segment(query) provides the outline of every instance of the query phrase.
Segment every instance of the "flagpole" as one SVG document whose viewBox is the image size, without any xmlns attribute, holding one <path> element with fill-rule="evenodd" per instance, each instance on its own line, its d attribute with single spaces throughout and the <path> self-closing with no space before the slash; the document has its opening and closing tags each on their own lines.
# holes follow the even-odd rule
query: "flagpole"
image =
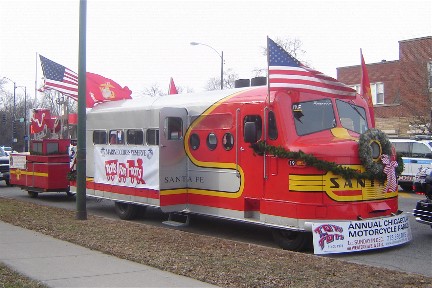
<svg viewBox="0 0 432 288">
<path fill-rule="evenodd" d="M 267 93 L 268 101 L 268 105 L 270 105 L 270 88 L 269 81 L 270 83 L 269 74 L 269 45 L 268 46 L 269 41 L 269 37 L 267 35 Z"/>
<path fill-rule="evenodd" d="M 35 84 L 34 97 L 31 108 L 37 106 L 35 105 L 37 101 L 37 91 L 38 65 L 38 53 L 36 50 L 35 57 Z M 31 130 L 31 121 L 33 114 L 33 112 L 32 112 L 30 117 L 29 118 L 30 122 L 28 126 L 28 133 L 26 132 L 28 136 L 28 140 L 27 143 L 28 147 L 27 151 L 30 151 Z M 32 109 L 31 111 L 33 111 Z"/>
<path fill-rule="evenodd" d="M 86 125 L 86 27 L 87 5 L 86 0 L 80 0 L 79 21 L 79 40 L 78 73 L 78 120 L 77 155 L 77 182 L 76 205 L 76 220 L 87 220 L 86 199 L 86 141 L 85 137 Z"/>
<path fill-rule="evenodd" d="M 34 100 L 32 101 L 35 101 L 37 97 L 37 79 L 38 75 L 37 77 L 38 71 L 37 64 L 38 52 L 36 52 L 35 65 L 35 96 Z M 36 103 L 33 102 L 33 106 L 34 108 L 34 104 Z"/>
</svg>

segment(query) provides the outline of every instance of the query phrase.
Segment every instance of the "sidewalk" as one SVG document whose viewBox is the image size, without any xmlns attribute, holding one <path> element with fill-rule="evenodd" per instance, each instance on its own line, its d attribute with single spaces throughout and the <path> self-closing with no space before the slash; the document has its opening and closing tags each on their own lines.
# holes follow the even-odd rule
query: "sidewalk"
<svg viewBox="0 0 432 288">
<path fill-rule="evenodd" d="M 133 262 L 117 258 L 64 241 L 59 240 L 42 234 L 5 223 L 0 221 L 0 261 L 12 269 L 30 278 L 41 282 L 50 287 L 216 287 L 209 284 Z"/>
</svg>

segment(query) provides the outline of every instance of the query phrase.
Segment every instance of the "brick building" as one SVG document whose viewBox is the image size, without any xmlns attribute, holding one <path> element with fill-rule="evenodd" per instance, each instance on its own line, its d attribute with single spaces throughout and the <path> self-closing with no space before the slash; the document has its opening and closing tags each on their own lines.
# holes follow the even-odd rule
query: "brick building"
<svg viewBox="0 0 432 288">
<path fill-rule="evenodd" d="M 406 137 L 411 135 L 420 133 L 412 124 L 417 120 L 432 122 L 432 36 L 399 41 L 399 60 L 388 61 L 383 60 L 379 63 L 366 64 L 371 85 L 372 94 L 376 124 L 376 128 L 380 129 L 392 136 L 397 137 Z M 337 79 L 342 82 L 355 88 L 359 91 L 361 79 L 361 65 L 356 66 L 340 67 L 337 68 Z"/>
</svg>

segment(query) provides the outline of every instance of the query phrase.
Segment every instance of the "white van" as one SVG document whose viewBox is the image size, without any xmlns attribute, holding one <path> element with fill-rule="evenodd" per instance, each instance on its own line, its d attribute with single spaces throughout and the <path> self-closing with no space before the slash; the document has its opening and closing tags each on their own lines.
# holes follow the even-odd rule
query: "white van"
<svg viewBox="0 0 432 288">
<path fill-rule="evenodd" d="M 398 183 L 401 188 L 405 191 L 412 191 L 413 182 L 416 175 L 421 167 L 430 166 L 432 167 L 432 138 L 426 139 L 417 138 L 415 139 L 389 139 L 395 148 L 397 153 L 399 153 L 402 157 L 404 165 L 404 170 L 398 178 Z"/>
</svg>

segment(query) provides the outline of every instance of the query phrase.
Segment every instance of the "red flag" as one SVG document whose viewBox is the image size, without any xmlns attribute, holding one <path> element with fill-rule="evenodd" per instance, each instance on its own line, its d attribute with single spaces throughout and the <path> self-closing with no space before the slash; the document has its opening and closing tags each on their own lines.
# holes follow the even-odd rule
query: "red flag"
<svg viewBox="0 0 432 288">
<path fill-rule="evenodd" d="M 173 80 L 173 79 L 171 76 L 170 82 L 168 94 L 170 95 L 174 94 L 178 94 L 178 92 Z"/>
<path fill-rule="evenodd" d="M 127 99 L 132 99 L 131 95 L 132 91 L 126 86 L 122 88 L 121 86 L 112 80 L 99 75 L 94 73 L 86 72 L 86 106 L 89 108 L 93 107 L 96 103 L 100 103 L 109 101 L 113 101 Z"/>
<path fill-rule="evenodd" d="M 370 83 L 366 66 L 362 53 L 361 49 L 360 48 L 361 56 L 361 80 L 360 95 L 367 101 L 371 118 L 372 129 L 373 128 L 375 127 L 375 120 L 373 106 L 370 84 Z"/>
</svg>

